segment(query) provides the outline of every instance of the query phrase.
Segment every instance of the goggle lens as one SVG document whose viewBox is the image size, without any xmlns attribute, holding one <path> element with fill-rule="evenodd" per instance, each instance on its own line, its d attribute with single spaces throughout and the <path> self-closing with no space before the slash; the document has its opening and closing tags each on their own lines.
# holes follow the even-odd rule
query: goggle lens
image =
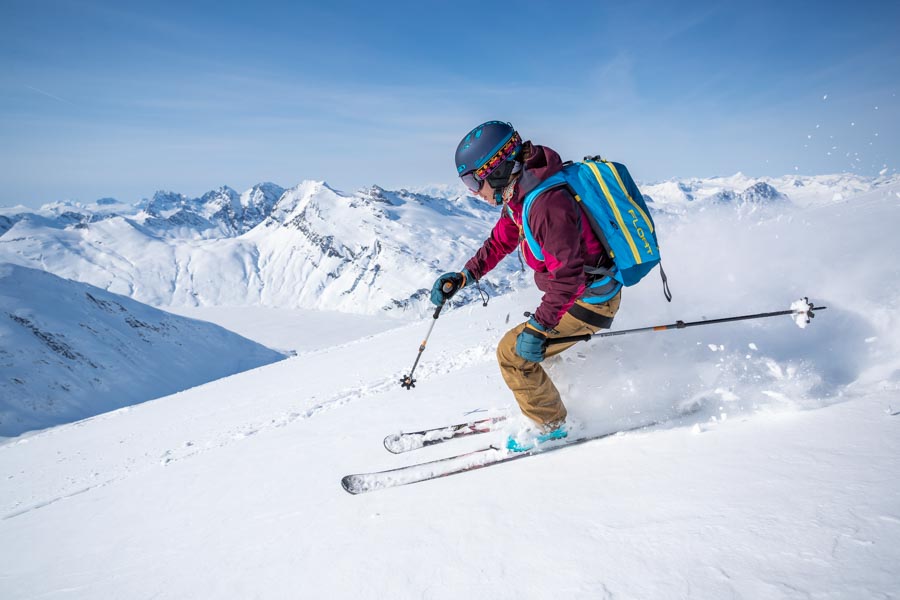
<svg viewBox="0 0 900 600">
<path fill-rule="evenodd" d="M 474 193 L 479 192 L 483 186 L 483 181 L 479 179 L 475 176 L 474 172 L 470 172 L 461 176 L 461 180 L 468 189 Z"/>
</svg>

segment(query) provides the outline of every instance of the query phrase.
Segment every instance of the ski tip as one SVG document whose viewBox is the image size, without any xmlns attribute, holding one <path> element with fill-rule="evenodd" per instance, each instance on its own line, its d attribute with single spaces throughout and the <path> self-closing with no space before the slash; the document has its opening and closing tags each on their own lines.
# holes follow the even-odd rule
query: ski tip
<svg viewBox="0 0 900 600">
<path fill-rule="evenodd" d="M 393 434 L 385 437 L 383 443 L 386 450 L 394 454 L 398 454 L 403 452 L 400 442 L 402 436 L 399 434 Z"/>
<path fill-rule="evenodd" d="M 422 448 L 428 444 L 423 441 L 424 436 L 415 434 L 393 434 L 385 437 L 383 442 L 385 449 L 394 454 L 399 454 Z"/>
<path fill-rule="evenodd" d="M 361 483 L 360 478 L 354 475 L 347 475 L 342 478 L 341 481 L 342 488 L 347 492 L 354 495 L 367 491 L 360 486 Z"/>
<path fill-rule="evenodd" d="M 341 484 L 344 490 L 352 495 L 356 495 L 381 489 L 388 487 L 392 487 L 397 484 L 387 484 L 383 481 L 378 479 L 374 474 L 352 474 L 342 477 Z"/>
</svg>

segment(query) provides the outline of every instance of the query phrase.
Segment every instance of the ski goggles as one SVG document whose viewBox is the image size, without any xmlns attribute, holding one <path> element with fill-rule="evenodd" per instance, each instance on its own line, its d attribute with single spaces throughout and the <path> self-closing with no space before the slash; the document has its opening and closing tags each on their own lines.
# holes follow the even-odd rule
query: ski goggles
<svg viewBox="0 0 900 600">
<path fill-rule="evenodd" d="M 484 182 L 504 161 L 511 160 L 516 156 L 522 145 L 522 140 L 518 133 L 514 132 L 508 141 L 489 159 L 480 167 L 475 170 L 459 176 L 468 189 L 475 193 L 481 190 Z"/>
</svg>

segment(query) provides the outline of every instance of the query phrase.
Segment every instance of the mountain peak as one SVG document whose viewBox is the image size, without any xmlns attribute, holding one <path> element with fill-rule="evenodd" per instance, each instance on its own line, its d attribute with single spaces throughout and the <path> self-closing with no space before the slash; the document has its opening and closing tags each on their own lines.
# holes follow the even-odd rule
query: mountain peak
<svg viewBox="0 0 900 600">
<path fill-rule="evenodd" d="M 787 197 L 772 186 L 765 182 L 757 182 L 744 190 L 741 196 L 743 202 L 760 204 L 765 203 L 786 201 Z"/>
</svg>

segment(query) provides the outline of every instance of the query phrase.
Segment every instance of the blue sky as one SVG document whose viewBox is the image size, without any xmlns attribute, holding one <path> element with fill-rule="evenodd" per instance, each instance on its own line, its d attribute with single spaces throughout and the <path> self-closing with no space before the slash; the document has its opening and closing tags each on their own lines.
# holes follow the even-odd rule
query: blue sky
<svg viewBox="0 0 900 600">
<path fill-rule="evenodd" d="M 814 2 L 528 2 L 353 2 L 138 2 L 3 0 L 0 10 L 0 205 L 35 204 L 64 199 L 87 201 L 110 196 L 130 203 L 165 188 L 195 196 L 224 184 L 241 191 L 263 180 L 290 186 L 314 178 L 346 191 L 373 184 L 396 188 L 454 181 L 453 155 L 457 142 L 472 126 L 489 119 L 510 120 L 526 138 L 554 147 L 567 159 L 599 153 L 626 163 L 639 181 L 745 173 L 755 175 L 895 172 L 900 158 L 900 2 Z"/>
</svg>

